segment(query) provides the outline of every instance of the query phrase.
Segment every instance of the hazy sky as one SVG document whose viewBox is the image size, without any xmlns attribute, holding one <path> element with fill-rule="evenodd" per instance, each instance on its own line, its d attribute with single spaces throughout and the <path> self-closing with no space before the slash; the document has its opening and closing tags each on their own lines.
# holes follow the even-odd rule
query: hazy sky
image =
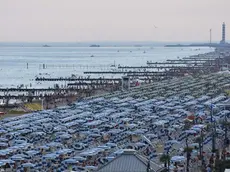
<svg viewBox="0 0 230 172">
<path fill-rule="evenodd" d="M 221 40 L 221 25 L 224 20 L 226 23 L 227 39 L 230 34 L 230 0 L 0 0 L 0 42 L 7 41 L 59 41 L 117 41 L 121 40 L 134 41 L 204 41 L 209 40 L 209 29 L 212 28 L 213 32 L 213 40 Z M 154 25 L 158 27 L 154 29 Z"/>
</svg>

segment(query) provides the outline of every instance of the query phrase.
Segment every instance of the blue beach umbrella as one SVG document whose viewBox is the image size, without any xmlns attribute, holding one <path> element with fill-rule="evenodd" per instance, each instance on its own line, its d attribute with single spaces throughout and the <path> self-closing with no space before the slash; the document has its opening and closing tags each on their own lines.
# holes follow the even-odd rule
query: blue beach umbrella
<svg viewBox="0 0 230 172">
<path fill-rule="evenodd" d="M 4 166 L 6 163 L 0 161 L 0 167 Z"/>
<path fill-rule="evenodd" d="M 26 168 L 30 168 L 35 167 L 35 164 L 31 163 L 25 163 L 21 165 Z"/>
<path fill-rule="evenodd" d="M 8 139 L 0 137 L 0 142 L 7 142 L 8 140 Z"/>
<path fill-rule="evenodd" d="M 78 161 L 75 159 L 69 158 L 71 159 L 67 159 L 63 161 L 63 163 L 70 164 L 76 164 Z"/>
<path fill-rule="evenodd" d="M 7 147 L 9 145 L 7 143 L 1 142 L 0 143 L 0 147 Z"/>
<path fill-rule="evenodd" d="M 22 156 L 24 155 L 17 154 L 19 155 L 15 155 L 10 158 L 14 161 L 21 161 L 26 159 Z"/>
<path fill-rule="evenodd" d="M 53 153 L 49 154 L 47 154 L 42 157 L 45 159 L 55 159 L 59 156 L 57 154 Z"/>
<path fill-rule="evenodd" d="M 9 163 L 10 164 L 14 164 L 16 162 L 10 159 L 3 159 L 1 160 L 0 161 L 0 162 Z"/>
<path fill-rule="evenodd" d="M 76 160 L 74 161 L 85 161 L 87 159 L 85 158 L 80 156 L 76 156 L 72 158 Z"/>
</svg>

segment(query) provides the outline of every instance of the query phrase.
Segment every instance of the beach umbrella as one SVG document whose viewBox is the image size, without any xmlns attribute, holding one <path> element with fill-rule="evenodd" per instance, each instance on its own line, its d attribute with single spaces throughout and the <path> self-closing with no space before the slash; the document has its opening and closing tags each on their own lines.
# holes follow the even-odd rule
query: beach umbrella
<svg viewBox="0 0 230 172">
<path fill-rule="evenodd" d="M 187 118 L 183 120 L 186 122 L 187 120 L 187 122 L 191 122 L 194 121 Z"/>
<path fill-rule="evenodd" d="M 76 156 L 72 158 L 75 159 L 77 161 L 85 161 L 87 159 L 85 158 L 80 156 Z"/>
<path fill-rule="evenodd" d="M 172 147 L 173 148 L 177 150 L 179 150 L 182 146 L 182 144 L 180 143 L 175 143 L 177 144 L 173 144 Z"/>
<path fill-rule="evenodd" d="M 25 143 L 27 140 L 23 140 L 25 139 L 21 140 L 17 139 L 18 140 L 14 140 L 13 143 L 15 145 L 17 145 Z"/>
<path fill-rule="evenodd" d="M 94 138 L 101 137 L 101 135 L 99 134 L 90 134 L 89 136 Z"/>
<path fill-rule="evenodd" d="M 206 126 L 202 124 L 197 124 L 199 125 L 194 125 L 193 128 L 204 128 Z"/>
<path fill-rule="evenodd" d="M 7 142 L 8 140 L 8 139 L 0 137 L 0 142 Z"/>
<path fill-rule="evenodd" d="M 75 143 L 72 145 L 75 150 L 83 150 L 85 148 L 83 144 L 79 143 Z"/>
<path fill-rule="evenodd" d="M 60 150 L 59 150 L 55 153 L 58 154 L 65 154 L 72 153 L 74 151 L 70 149 L 62 149 Z"/>
<path fill-rule="evenodd" d="M 194 130 L 185 130 L 185 133 L 191 134 L 195 134 L 198 133 Z"/>
<path fill-rule="evenodd" d="M 104 145 L 102 145 L 100 146 L 97 147 L 100 148 L 107 150 L 111 149 L 111 147 Z"/>
<path fill-rule="evenodd" d="M 187 159 L 183 156 L 173 156 L 171 159 L 172 162 L 178 162 L 185 161 Z"/>
<path fill-rule="evenodd" d="M 143 134 L 147 131 L 144 129 L 138 129 L 133 132 L 136 134 Z"/>
<path fill-rule="evenodd" d="M 23 155 L 19 154 L 18 155 L 14 155 L 10 158 L 14 161 L 20 161 L 25 160 L 25 157 Z"/>
<path fill-rule="evenodd" d="M 189 115 L 191 116 L 187 116 L 187 119 L 191 120 L 192 122 L 195 118 L 195 116 L 193 115 Z"/>
<path fill-rule="evenodd" d="M 146 146 L 146 144 L 144 143 L 138 142 L 134 144 L 139 147 Z"/>
<path fill-rule="evenodd" d="M 6 163 L 0 161 L 0 167 L 1 167 L 5 166 Z"/>
<path fill-rule="evenodd" d="M 0 161 L 0 162 L 9 163 L 10 164 L 14 164 L 16 162 L 10 159 L 3 159 L 1 160 Z"/>
<path fill-rule="evenodd" d="M 72 135 L 68 134 L 65 134 L 58 136 L 62 139 L 68 140 L 68 139 L 72 138 Z"/>
<path fill-rule="evenodd" d="M 4 134 L 8 132 L 7 131 L 3 129 L 0 129 L 0 134 Z"/>
<path fill-rule="evenodd" d="M 85 166 L 85 169 L 92 170 L 97 170 L 99 168 L 95 166 Z"/>
<path fill-rule="evenodd" d="M 157 138 L 157 135 L 155 134 L 148 134 L 145 136 L 152 138 Z"/>
<path fill-rule="evenodd" d="M 25 168 L 30 168 L 35 167 L 35 164 L 31 163 L 24 163 L 21 165 Z"/>
<path fill-rule="evenodd" d="M 179 144 L 180 142 L 176 140 L 170 140 L 166 142 L 166 144 L 170 143 L 171 144 Z"/>
<path fill-rule="evenodd" d="M 62 146 L 64 145 L 59 142 L 53 142 L 49 143 L 45 146 L 54 147 L 64 147 Z"/>
<path fill-rule="evenodd" d="M 39 151 L 31 150 L 24 153 L 28 154 L 26 155 L 32 156 L 36 155 L 40 153 Z"/>
<path fill-rule="evenodd" d="M 58 155 L 54 153 L 49 153 L 51 154 L 47 154 L 43 156 L 43 158 L 48 159 L 55 159 L 59 156 Z"/>
<path fill-rule="evenodd" d="M 191 128 L 191 130 L 194 130 L 199 132 L 203 129 L 199 128 Z"/>
<path fill-rule="evenodd" d="M 46 150 L 50 149 L 50 147 L 48 146 L 43 145 L 45 146 L 39 146 L 38 149 L 42 149 Z"/>
<path fill-rule="evenodd" d="M 0 147 L 7 147 L 9 145 L 7 143 L 1 142 L 0 143 Z"/>
<path fill-rule="evenodd" d="M 71 159 L 67 159 L 63 161 L 63 163 L 70 164 L 76 164 L 78 161 L 76 159 L 70 158 Z"/>
</svg>

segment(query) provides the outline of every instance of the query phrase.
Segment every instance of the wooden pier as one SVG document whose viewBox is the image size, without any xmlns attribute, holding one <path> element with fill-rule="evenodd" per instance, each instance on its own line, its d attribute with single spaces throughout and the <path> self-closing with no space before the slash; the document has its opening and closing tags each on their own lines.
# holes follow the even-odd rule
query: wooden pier
<svg viewBox="0 0 230 172">
<path fill-rule="evenodd" d="M 63 92 L 64 90 L 64 92 L 67 91 L 79 91 L 75 89 L 70 88 L 72 89 L 66 88 L 0 88 L 0 92 L 34 92 L 39 91 L 43 92 L 48 91 L 46 92 L 50 91 L 54 92 L 55 91 Z"/>
<path fill-rule="evenodd" d="M 61 94 L 53 95 L 41 95 L 43 94 L 39 95 L 26 95 L 22 94 L 20 95 L 0 95 L 0 99 L 22 99 L 20 100 L 25 99 L 40 99 L 47 98 L 51 98 L 51 97 L 55 99 L 56 98 L 66 98 L 70 96 L 70 95 Z"/>
<path fill-rule="evenodd" d="M 203 62 L 214 62 L 218 60 L 218 58 L 216 59 L 211 59 L 213 60 L 205 59 L 178 59 L 171 60 L 169 59 L 165 61 L 169 62 L 192 62 L 196 61 Z"/>
<path fill-rule="evenodd" d="M 83 82 L 83 81 L 98 82 L 106 82 L 110 81 L 114 82 L 121 81 L 121 78 L 48 78 L 40 77 L 42 78 L 37 78 L 34 80 L 39 81 L 79 81 Z"/>
<path fill-rule="evenodd" d="M 202 65 L 206 65 L 206 63 L 197 61 L 196 62 L 190 61 L 184 62 L 182 59 L 181 62 L 147 62 L 147 65 L 195 65 L 199 64 Z"/>
<path fill-rule="evenodd" d="M 200 66 L 121 66 L 117 68 L 122 69 L 180 69 L 187 70 L 196 69 L 194 70 L 199 69 L 204 69 L 204 67 Z M 206 66 L 211 68 L 213 66 Z"/>
<path fill-rule="evenodd" d="M 155 76 L 162 74 L 166 73 L 165 72 L 151 71 L 86 71 L 88 72 L 84 72 L 84 74 L 148 74 L 157 75 Z"/>
</svg>

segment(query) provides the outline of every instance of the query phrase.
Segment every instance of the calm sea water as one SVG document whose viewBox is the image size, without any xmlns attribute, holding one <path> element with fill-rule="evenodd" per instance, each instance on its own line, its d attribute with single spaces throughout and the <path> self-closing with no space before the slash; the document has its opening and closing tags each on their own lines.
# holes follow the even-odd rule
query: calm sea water
<svg viewBox="0 0 230 172">
<path fill-rule="evenodd" d="M 16 87 L 21 84 L 29 87 L 31 82 L 32 86 L 37 88 L 53 86 L 54 82 L 50 83 L 46 82 L 39 83 L 34 81 L 36 76 L 53 77 L 70 77 L 72 74 L 82 76 L 84 71 L 102 71 L 111 70 L 110 66 L 115 63 L 116 65 L 145 66 L 147 61 L 151 61 L 155 62 L 164 61 L 167 59 L 175 59 L 178 57 L 182 57 L 199 54 L 203 54 L 214 50 L 207 47 L 199 47 L 190 48 L 192 47 L 180 48 L 168 48 L 161 46 L 148 46 L 146 45 L 141 47 L 127 46 L 121 46 L 117 45 L 112 47 L 96 47 L 80 46 L 76 47 L 62 46 L 50 47 L 30 46 L 12 46 L 8 45 L 0 46 L 0 87 Z M 47 69 L 43 69 L 42 64 L 47 65 Z M 93 75 L 90 77 L 98 77 L 103 75 Z M 105 77 L 110 77 L 112 76 L 104 75 Z M 114 75 L 111 77 L 118 77 Z M 28 70 L 27 67 L 27 62 L 28 64 Z"/>
</svg>

